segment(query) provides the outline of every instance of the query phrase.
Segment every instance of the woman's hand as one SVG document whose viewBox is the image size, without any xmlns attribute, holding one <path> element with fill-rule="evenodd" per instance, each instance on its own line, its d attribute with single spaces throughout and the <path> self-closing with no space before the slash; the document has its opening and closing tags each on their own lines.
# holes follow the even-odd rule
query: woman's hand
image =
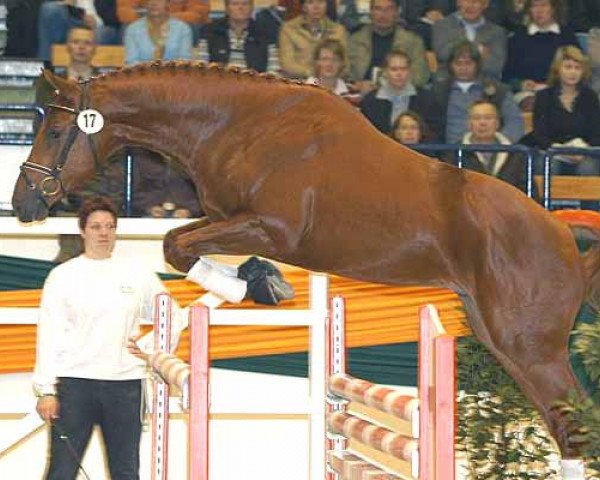
<svg viewBox="0 0 600 480">
<path fill-rule="evenodd" d="M 60 404 L 58 398 L 54 395 L 44 395 L 38 399 L 36 406 L 36 410 L 39 415 L 46 423 L 50 423 L 59 417 Z"/>
<path fill-rule="evenodd" d="M 137 342 L 138 338 L 132 336 L 132 337 L 129 338 L 126 346 L 129 353 L 145 361 L 149 360 L 148 359 L 148 354 L 144 353 L 139 347 L 136 342 Z"/>
</svg>

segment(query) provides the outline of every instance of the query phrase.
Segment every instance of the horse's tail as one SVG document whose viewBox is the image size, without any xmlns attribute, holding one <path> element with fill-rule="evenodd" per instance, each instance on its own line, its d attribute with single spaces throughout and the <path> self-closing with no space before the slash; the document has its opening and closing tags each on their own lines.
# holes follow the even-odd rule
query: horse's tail
<svg viewBox="0 0 600 480">
<path fill-rule="evenodd" d="M 594 211 L 578 210 L 558 210 L 552 212 L 554 216 L 568 224 L 571 228 L 584 231 L 581 237 L 593 241 L 592 245 L 582 256 L 582 260 L 587 281 L 587 285 L 586 300 L 595 310 L 600 311 L 600 213 Z"/>
</svg>

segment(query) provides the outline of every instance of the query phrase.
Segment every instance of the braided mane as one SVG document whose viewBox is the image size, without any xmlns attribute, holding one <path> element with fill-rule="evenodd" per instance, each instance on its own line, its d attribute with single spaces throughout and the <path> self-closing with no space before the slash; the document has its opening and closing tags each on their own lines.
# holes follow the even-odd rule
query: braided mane
<svg viewBox="0 0 600 480">
<path fill-rule="evenodd" d="M 100 81 L 134 76 L 138 75 L 153 74 L 159 75 L 165 73 L 171 74 L 188 73 L 192 72 L 212 76 L 226 76 L 239 79 L 250 79 L 301 86 L 305 88 L 324 88 L 318 85 L 310 84 L 305 83 L 299 80 L 292 80 L 270 72 L 262 73 L 257 72 L 251 69 L 245 69 L 234 66 L 224 66 L 214 63 L 207 63 L 199 61 L 153 61 L 124 67 L 100 74 L 91 78 L 90 81 Z"/>
</svg>

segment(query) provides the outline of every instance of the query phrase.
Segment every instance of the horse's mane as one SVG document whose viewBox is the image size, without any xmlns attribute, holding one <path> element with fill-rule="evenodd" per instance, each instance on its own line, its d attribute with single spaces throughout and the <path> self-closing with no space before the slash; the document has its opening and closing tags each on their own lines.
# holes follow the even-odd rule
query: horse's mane
<svg viewBox="0 0 600 480">
<path fill-rule="evenodd" d="M 245 69 L 234 66 L 224 66 L 214 63 L 207 63 L 199 61 L 153 61 L 129 66 L 123 67 L 91 77 L 88 81 L 92 82 L 115 79 L 130 78 L 151 74 L 152 75 L 175 75 L 179 73 L 193 73 L 221 78 L 225 76 L 240 80 L 259 81 L 300 86 L 304 88 L 327 90 L 319 85 L 309 84 L 299 80 L 294 80 L 286 78 L 271 72 L 261 73 L 251 69 Z"/>
</svg>

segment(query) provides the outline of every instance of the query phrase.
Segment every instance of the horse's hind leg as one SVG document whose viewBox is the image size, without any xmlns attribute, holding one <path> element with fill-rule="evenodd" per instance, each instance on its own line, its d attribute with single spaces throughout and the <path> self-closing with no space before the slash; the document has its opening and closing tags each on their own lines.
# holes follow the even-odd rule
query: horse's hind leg
<svg viewBox="0 0 600 480">
<path fill-rule="evenodd" d="M 180 271 L 187 272 L 200 256 L 210 254 L 255 254 L 265 256 L 273 256 L 276 250 L 272 238 L 264 228 L 264 224 L 257 216 L 248 214 L 240 214 L 223 221 L 208 223 L 202 220 L 171 230 L 165 237 L 163 245 L 165 258 L 168 262 Z"/>
<path fill-rule="evenodd" d="M 469 312 L 472 329 L 478 339 L 483 342 L 518 384 L 523 392 L 539 410 L 559 447 L 563 458 L 572 458 L 577 456 L 576 447 L 570 444 L 568 434 L 568 420 L 557 412 L 554 403 L 558 400 L 565 400 L 570 390 L 581 391 L 581 388 L 572 371 L 568 356 L 568 339 L 578 308 L 573 302 L 565 301 L 565 296 L 553 301 L 548 294 L 543 302 L 526 307 L 506 309 L 492 308 L 483 299 L 476 305 L 468 300 L 465 303 Z"/>
</svg>

